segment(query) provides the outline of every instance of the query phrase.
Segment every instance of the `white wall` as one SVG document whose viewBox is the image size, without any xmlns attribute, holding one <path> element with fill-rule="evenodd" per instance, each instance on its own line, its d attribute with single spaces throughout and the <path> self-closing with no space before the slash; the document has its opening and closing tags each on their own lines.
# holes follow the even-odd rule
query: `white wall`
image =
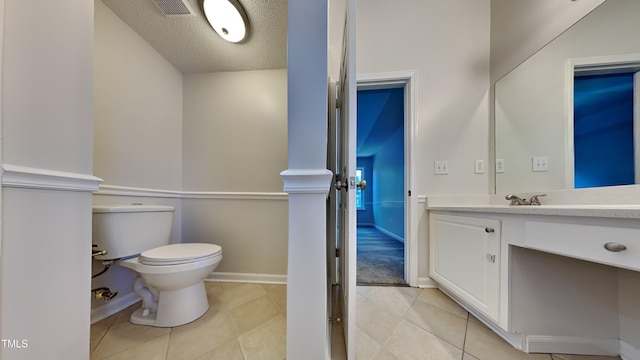
<svg viewBox="0 0 640 360">
<path fill-rule="evenodd" d="M 186 75 L 184 81 L 183 162 L 183 190 L 188 191 L 251 192 L 282 192 L 282 181 L 278 173 L 287 166 L 287 70 L 266 70 Z"/>
<path fill-rule="evenodd" d="M 0 347 L 0 358 L 7 360 L 48 358 L 59 359 L 87 359 L 89 355 L 91 192 L 97 188 L 98 179 L 92 178 L 92 114 L 93 0 L 64 0 L 53 2 L 41 1 L 5 0 L 2 16 L 2 147 L 3 158 L 2 197 L 2 243 L 0 263 L 0 336 L 4 339 L 19 341 L 21 348 Z M 65 186 L 67 191 L 54 190 Z"/>
<path fill-rule="evenodd" d="M 357 20 L 357 74 L 382 73 L 396 71 L 417 70 L 417 131 L 415 183 L 412 190 L 413 196 L 432 194 L 487 194 L 490 172 L 480 175 L 473 174 L 475 159 L 489 160 L 489 109 L 488 105 L 489 77 L 489 41 L 490 15 L 489 0 L 433 1 L 412 0 L 399 2 L 390 2 L 382 0 L 358 1 Z M 415 214 L 414 225 L 419 227 L 419 277 L 426 277 L 428 272 L 427 235 L 425 214 Z M 448 160 L 450 166 L 449 175 L 433 175 L 434 160 Z"/>
<path fill-rule="evenodd" d="M 94 150 L 95 174 L 105 180 L 105 185 L 111 185 L 170 190 L 180 190 L 182 183 L 182 74 L 177 70 L 106 6 L 100 1 L 95 1 L 95 51 L 94 74 L 95 78 L 94 97 Z"/>
<path fill-rule="evenodd" d="M 573 1 L 539 0 L 534 1 L 524 0 L 491 0 L 491 78 L 493 83 L 510 71 L 572 25 L 586 14 L 606 0 L 589 0 Z"/>
<path fill-rule="evenodd" d="M 278 173 L 287 166 L 287 70 L 267 70 L 185 75 L 184 86 L 183 156 L 183 173 L 185 196 L 182 241 L 209 242 L 222 246 L 224 259 L 215 271 L 221 273 L 276 275 L 270 279 L 284 278 L 287 273 L 287 196 L 282 191 L 282 180 Z"/>
</svg>

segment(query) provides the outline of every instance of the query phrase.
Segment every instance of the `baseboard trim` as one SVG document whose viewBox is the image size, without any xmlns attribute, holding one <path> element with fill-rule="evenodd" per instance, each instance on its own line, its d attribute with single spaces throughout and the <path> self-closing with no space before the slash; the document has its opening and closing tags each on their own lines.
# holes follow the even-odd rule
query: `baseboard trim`
<svg viewBox="0 0 640 360">
<path fill-rule="evenodd" d="M 594 338 L 588 337 L 554 336 L 526 335 L 523 350 L 529 353 L 556 353 L 577 354 L 594 355 L 617 356 L 620 352 L 621 343 L 619 339 Z"/>
<path fill-rule="evenodd" d="M 434 280 L 429 277 L 419 277 L 418 280 L 417 286 L 420 288 L 438 288 L 439 286 Z"/>
<path fill-rule="evenodd" d="M 230 282 L 251 283 L 276 284 L 287 284 L 287 275 L 267 274 L 245 273 L 212 272 L 204 281 Z"/>
<path fill-rule="evenodd" d="M 621 340 L 620 343 L 620 357 L 624 360 L 631 360 L 640 359 L 640 348 L 638 348 L 626 342 Z"/>
<path fill-rule="evenodd" d="M 135 293 L 130 293 L 122 296 L 119 296 L 114 299 L 104 303 L 104 305 L 98 307 L 91 310 L 91 324 L 95 324 L 95 323 L 121 311 L 141 300 Z"/>
<path fill-rule="evenodd" d="M 401 237 L 396 235 L 385 229 L 377 225 L 374 225 L 374 226 L 377 230 L 390 237 L 402 243 L 406 242 L 405 241 L 404 238 Z"/>
</svg>

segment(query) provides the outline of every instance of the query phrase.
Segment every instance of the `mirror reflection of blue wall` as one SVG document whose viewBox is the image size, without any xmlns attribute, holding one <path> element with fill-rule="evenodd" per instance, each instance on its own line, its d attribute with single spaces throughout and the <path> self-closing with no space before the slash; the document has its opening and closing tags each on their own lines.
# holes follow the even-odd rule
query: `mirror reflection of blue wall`
<svg viewBox="0 0 640 360">
<path fill-rule="evenodd" d="M 363 177 L 368 183 L 367 189 L 363 194 L 364 209 L 360 210 L 357 217 L 359 226 L 374 226 L 392 236 L 397 240 L 404 241 L 404 198 L 405 194 L 404 143 L 404 88 L 359 90 L 357 94 L 357 114 L 358 118 L 357 139 L 357 167 L 363 170 Z"/>
<path fill-rule="evenodd" d="M 635 184 L 634 147 L 634 73 L 629 73 L 616 74 L 579 76 L 574 77 L 574 187 L 579 188 L 631 184 Z"/>
</svg>

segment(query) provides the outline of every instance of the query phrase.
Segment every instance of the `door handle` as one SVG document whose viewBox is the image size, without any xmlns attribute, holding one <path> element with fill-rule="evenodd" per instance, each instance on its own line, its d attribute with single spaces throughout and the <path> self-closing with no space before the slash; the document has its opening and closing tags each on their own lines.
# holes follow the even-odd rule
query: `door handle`
<svg viewBox="0 0 640 360">
<path fill-rule="evenodd" d="M 364 190 L 366 189 L 367 185 L 367 184 L 366 180 L 362 180 L 358 183 L 356 183 L 356 185 L 359 189 L 363 191 Z"/>
<path fill-rule="evenodd" d="M 348 191 L 348 185 L 340 180 L 336 180 L 335 185 L 336 190 L 338 190 L 339 191 L 345 189 L 343 190 Z"/>
</svg>

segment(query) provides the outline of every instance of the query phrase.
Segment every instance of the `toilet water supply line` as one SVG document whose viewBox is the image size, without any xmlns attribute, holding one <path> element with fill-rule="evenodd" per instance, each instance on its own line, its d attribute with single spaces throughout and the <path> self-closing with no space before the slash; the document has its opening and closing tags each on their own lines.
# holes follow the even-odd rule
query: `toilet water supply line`
<svg viewBox="0 0 640 360">
<path fill-rule="evenodd" d="M 111 292 L 110 288 L 104 287 L 98 287 L 100 288 L 95 288 L 91 290 L 91 294 L 98 300 L 108 301 L 112 299 L 118 295 L 118 292 Z M 113 260 L 107 260 L 102 262 L 102 264 L 104 267 L 101 271 L 91 277 L 93 279 L 107 272 L 113 263 Z M 92 250 L 92 257 L 99 255 L 105 255 L 107 251 L 101 250 Z M 94 243 L 92 246 L 93 248 L 98 247 Z"/>
</svg>

